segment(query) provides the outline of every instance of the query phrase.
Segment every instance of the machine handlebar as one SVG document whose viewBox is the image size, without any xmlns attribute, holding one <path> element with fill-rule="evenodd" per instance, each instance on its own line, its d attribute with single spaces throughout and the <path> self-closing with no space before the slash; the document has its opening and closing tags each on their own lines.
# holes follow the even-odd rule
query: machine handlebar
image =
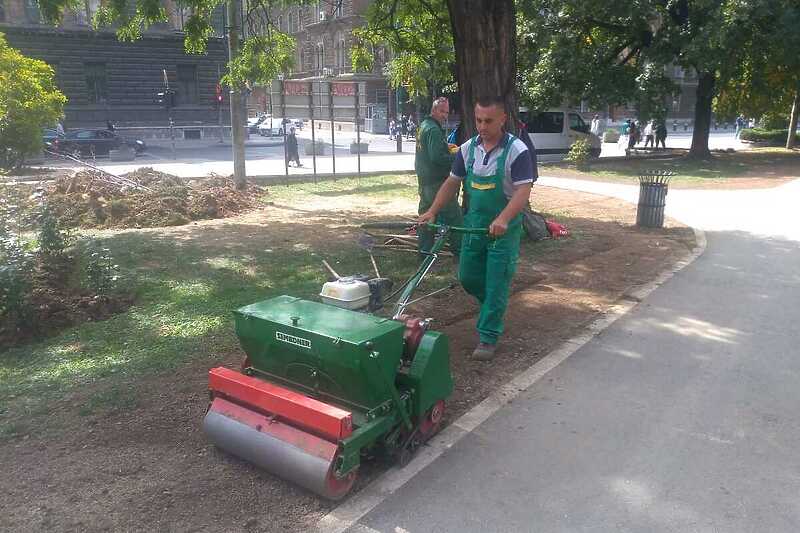
<svg viewBox="0 0 800 533">
<path fill-rule="evenodd" d="M 386 222 L 366 223 L 361 225 L 361 228 L 366 229 L 408 229 L 414 227 L 418 227 L 419 223 L 408 221 L 410 222 Z M 441 224 L 427 223 L 426 225 L 430 228 L 436 230 L 444 230 L 467 234 L 473 234 L 484 235 L 488 233 L 488 228 L 471 228 L 459 226 L 450 226 Z"/>
</svg>

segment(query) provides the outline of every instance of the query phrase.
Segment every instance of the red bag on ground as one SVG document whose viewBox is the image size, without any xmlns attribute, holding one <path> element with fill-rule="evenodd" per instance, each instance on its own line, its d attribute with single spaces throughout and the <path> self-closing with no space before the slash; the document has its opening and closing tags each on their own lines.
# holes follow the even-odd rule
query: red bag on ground
<svg viewBox="0 0 800 533">
<path fill-rule="evenodd" d="M 548 230 L 550 234 L 553 239 L 557 239 L 561 237 L 567 237 L 571 234 L 567 227 L 554 221 L 550 220 L 546 220 L 546 225 Z"/>
</svg>

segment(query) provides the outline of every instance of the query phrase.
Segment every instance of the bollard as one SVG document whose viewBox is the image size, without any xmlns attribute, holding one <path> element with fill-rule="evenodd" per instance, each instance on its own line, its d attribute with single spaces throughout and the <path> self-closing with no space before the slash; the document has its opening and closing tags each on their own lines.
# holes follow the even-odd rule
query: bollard
<svg viewBox="0 0 800 533">
<path fill-rule="evenodd" d="M 396 138 L 397 148 L 397 153 L 402 153 L 402 135 L 398 134 Z"/>
</svg>

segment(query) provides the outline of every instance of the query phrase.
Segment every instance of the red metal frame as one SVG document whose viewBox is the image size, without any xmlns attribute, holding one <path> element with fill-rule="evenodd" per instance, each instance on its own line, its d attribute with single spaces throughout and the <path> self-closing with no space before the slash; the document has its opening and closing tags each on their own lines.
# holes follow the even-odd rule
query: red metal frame
<svg viewBox="0 0 800 533">
<path fill-rule="evenodd" d="M 338 445 L 327 440 L 268 417 L 220 397 L 215 397 L 209 409 L 242 423 L 262 433 L 268 434 L 280 440 L 303 450 L 307 453 L 320 458 L 332 464 L 335 458 L 338 449 Z"/>
<path fill-rule="evenodd" d="M 213 393 L 222 395 L 235 402 L 247 405 L 261 411 L 275 415 L 293 424 L 333 441 L 341 440 L 351 435 L 353 430 L 351 413 L 339 408 L 319 401 L 281 386 L 222 367 L 209 370 L 209 388 Z"/>
</svg>

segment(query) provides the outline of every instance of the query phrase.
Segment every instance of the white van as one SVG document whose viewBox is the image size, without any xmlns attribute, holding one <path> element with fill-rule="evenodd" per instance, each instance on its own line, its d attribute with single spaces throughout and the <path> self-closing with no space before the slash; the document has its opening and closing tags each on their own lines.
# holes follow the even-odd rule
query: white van
<svg viewBox="0 0 800 533">
<path fill-rule="evenodd" d="M 602 145 L 601 139 L 590 132 L 590 125 L 584 122 L 582 118 L 577 112 L 560 109 L 554 109 L 541 112 L 529 112 L 523 107 L 520 111 L 520 118 L 526 124 L 529 135 L 536 150 L 537 161 L 546 162 L 559 161 L 563 159 L 569 151 L 572 144 L 579 138 L 585 138 L 589 141 L 591 157 L 599 157 Z"/>
</svg>

